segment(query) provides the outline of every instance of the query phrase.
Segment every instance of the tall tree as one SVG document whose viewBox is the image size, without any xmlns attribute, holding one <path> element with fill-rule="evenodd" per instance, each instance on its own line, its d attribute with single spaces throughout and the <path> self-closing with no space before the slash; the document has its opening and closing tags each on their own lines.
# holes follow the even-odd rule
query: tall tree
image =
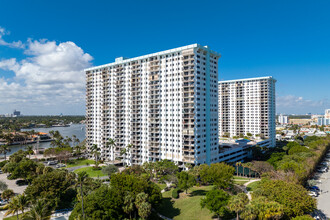
<svg viewBox="0 0 330 220">
<path fill-rule="evenodd" d="M 129 219 L 132 219 L 132 213 L 134 210 L 134 205 L 135 201 L 134 194 L 130 192 L 128 192 L 126 196 L 124 198 L 124 204 L 123 209 L 125 213 L 129 215 Z"/>
<path fill-rule="evenodd" d="M 83 186 L 85 182 L 88 177 L 88 174 L 84 171 L 77 173 L 77 184 L 78 184 L 80 188 L 81 198 L 81 205 L 83 220 L 85 220 L 84 205 L 83 187 Z"/>
<path fill-rule="evenodd" d="M 236 195 L 231 197 L 228 204 L 228 207 L 230 211 L 236 212 L 237 217 L 237 220 L 239 220 L 239 213 L 243 211 L 244 210 L 246 206 L 249 202 L 248 196 L 244 193 L 240 193 Z"/>
<path fill-rule="evenodd" d="M 227 205 L 229 200 L 229 196 L 225 191 L 221 190 L 213 189 L 207 193 L 205 198 L 201 199 L 201 206 L 202 208 L 206 207 L 208 209 L 213 213 L 215 213 L 218 217 L 218 218 L 222 217 L 226 214 L 227 210 Z"/>
<path fill-rule="evenodd" d="M 27 152 L 29 156 L 29 160 L 31 156 L 32 153 L 33 155 L 33 146 L 30 145 L 25 148 L 25 149 Z"/>
<path fill-rule="evenodd" d="M 115 140 L 111 138 L 110 138 L 106 144 L 106 145 L 109 149 L 113 158 L 112 159 L 113 162 L 115 159 L 113 153 L 114 155 L 114 149 L 116 146 Z"/>
<path fill-rule="evenodd" d="M 13 197 L 9 202 L 7 206 L 7 210 L 4 216 L 7 216 L 11 214 L 14 215 L 16 214 L 17 220 L 19 220 L 18 212 L 20 211 L 19 200 L 18 202 L 18 197 L 16 196 L 17 197 Z"/>
<path fill-rule="evenodd" d="M 178 187 L 181 189 L 186 191 L 186 195 L 187 194 L 187 190 L 196 184 L 196 180 L 195 180 L 194 176 L 189 173 L 185 171 L 182 171 L 177 174 L 178 182 Z"/>
<path fill-rule="evenodd" d="M 109 176 L 110 179 L 111 177 L 111 175 L 117 172 L 118 172 L 118 168 L 114 165 L 113 164 L 109 164 L 109 165 L 102 168 L 102 172 L 107 175 Z"/>
<path fill-rule="evenodd" d="M 95 160 L 95 166 L 98 167 L 98 159 L 100 155 L 100 148 L 98 148 L 97 144 L 93 144 L 90 149 L 91 154 L 94 156 Z"/>
<path fill-rule="evenodd" d="M 23 215 L 23 220 L 49 220 L 51 215 L 51 211 L 52 211 L 49 205 L 45 200 L 39 199 L 32 204 L 32 205 L 29 211 L 30 212 L 25 213 L 25 215 Z"/>
<path fill-rule="evenodd" d="M 8 186 L 4 181 L 0 180 L 0 191 L 2 191 L 7 190 Z"/>
<path fill-rule="evenodd" d="M 11 152 L 11 150 L 9 146 L 7 145 L 1 145 L 0 148 L 0 153 L 3 154 L 4 154 L 5 158 L 6 161 L 6 156 L 8 152 Z"/>
<path fill-rule="evenodd" d="M 27 196 L 23 193 L 23 194 L 17 196 L 18 200 L 18 204 L 20 208 L 20 210 L 24 216 L 24 210 L 29 206 L 30 202 Z"/>
</svg>

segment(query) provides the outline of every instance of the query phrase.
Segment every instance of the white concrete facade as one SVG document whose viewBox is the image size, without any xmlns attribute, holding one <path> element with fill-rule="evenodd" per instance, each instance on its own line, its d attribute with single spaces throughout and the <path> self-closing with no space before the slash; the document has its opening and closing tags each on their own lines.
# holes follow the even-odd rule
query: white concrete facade
<svg viewBox="0 0 330 220">
<path fill-rule="evenodd" d="M 278 116 L 278 123 L 281 124 L 288 124 L 289 120 L 288 122 L 288 116 L 286 116 L 281 114 L 281 115 Z"/>
<path fill-rule="evenodd" d="M 276 142 L 275 135 L 276 135 L 275 120 L 275 84 L 276 80 L 271 77 L 261 77 L 259 78 L 254 78 L 223 81 L 219 81 L 219 135 L 222 136 L 238 137 L 250 133 L 255 137 L 259 136 L 263 139 L 270 139 L 270 146 L 275 146 Z"/>
<path fill-rule="evenodd" d="M 88 148 L 96 143 L 101 150 L 101 157 L 106 160 L 120 160 L 129 165 L 166 159 L 173 161 L 180 165 L 186 163 L 199 164 L 217 162 L 218 142 L 218 88 L 217 83 L 219 54 L 204 46 L 194 44 L 187 46 L 130 59 L 117 58 L 116 62 L 91 68 L 85 70 L 87 82 L 86 87 L 86 138 Z M 114 139 L 117 145 L 113 148 L 107 147 L 108 139 Z M 127 156 L 119 154 L 124 148 L 128 151 Z M 131 148 L 126 147 L 131 144 Z"/>
</svg>

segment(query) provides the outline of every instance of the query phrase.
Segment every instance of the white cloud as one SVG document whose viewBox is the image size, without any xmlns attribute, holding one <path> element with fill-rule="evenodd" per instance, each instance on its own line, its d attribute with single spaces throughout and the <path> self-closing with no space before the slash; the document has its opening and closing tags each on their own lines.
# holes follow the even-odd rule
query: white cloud
<svg viewBox="0 0 330 220">
<path fill-rule="evenodd" d="M 24 44 L 20 41 L 6 42 L 3 38 L 3 36 L 11 34 L 10 33 L 10 32 L 5 30 L 4 28 L 0 27 L 0 45 L 5 46 L 11 47 L 14 48 L 24 48 Z"/>
<path fill-rule="evenodd" d="M 55 41 L 41 40 L 33 40 L 29 39 L 26 43 L 26 47 L 23 52 L 28 56 L 24 59 L 19 61 L 14 58 L 0 60 L 0 69 L 15 72 L 15 77 L 8 79 L 0 78 L 0 103 L 0 112 L 7 112 L 11 109 L 18 108 L 24 113 L 37 114 L 46 114 L 48 112 L 52 114 L 59 113 L 51 111 L 67 112 L 75 114 L 79 113 L 82 114 L 84 110 L 85 96 L 85 76 L 83 69 L 89 67 L 93 58 L 74 43 L 69 41 L 57 44 Z M 36 107 L 39 106 L 39 112 L 33 112 Z"/>
<path fill-rule="evenodd" d="M 290 113 L 301 114 L 305 114 L 310 112 L 313 113 L 320 113 L 324 112 L 325 109 L 330 108 L 330 101 L 329 99 L 317 100 L 304 99 L 303 97 L 299 97 L 291 95 L 286 95 L 288 96 L 281 96 L 277 97 L 276 103 L 277 107 L 277 113 L 285 113 L 292 114 Z"/>
</svg>

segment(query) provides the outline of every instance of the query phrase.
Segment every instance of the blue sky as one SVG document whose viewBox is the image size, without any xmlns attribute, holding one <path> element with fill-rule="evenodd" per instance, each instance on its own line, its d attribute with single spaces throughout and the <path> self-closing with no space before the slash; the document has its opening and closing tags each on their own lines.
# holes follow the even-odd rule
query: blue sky
<svg viewBox="0 0 330 220">
<path fill-rule="evenodd" d="M 2 0 L 0 4 L 0 42 L 0 102 L 0 114 L 10 112 L 14 109 L 19 109 L 25 114 L 84 114 L 84 75 L 81 70 L 89 66 L 108 63 L 120 56 L 133 57 L 194 43 L 205 45 L 222 54 L 219 64 L 219 79 L 232 79 L 272 75 L 278 80 L 276 88 L 278 113 L 323 113 L 325 108 L 330 108 L 329 96 L 330 92 L 330 1 L 195 1 L 149 1 L 145 0 L 137 1 L 35 1 L 16 1 Z"/>
</svg>

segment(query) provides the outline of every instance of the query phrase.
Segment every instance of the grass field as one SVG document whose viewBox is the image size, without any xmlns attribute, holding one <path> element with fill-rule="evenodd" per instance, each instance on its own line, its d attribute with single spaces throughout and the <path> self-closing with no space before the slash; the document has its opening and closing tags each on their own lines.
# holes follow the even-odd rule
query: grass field
<svg viewBox="0 0 330 220">
<path fill-rule="evenodd" d="M 17 220 L 17 216 L 15 215 L 13 216 L 4 218 L 4 220 Z M 19 214 L 19 219 L 21 216 L 21 214 Z"/>
<path fill-rule="evenodd" d="M 173 199 L 173 201 L 171 197 L 173 189 L 169 191 L 163 193 L 163 202 L 157 210 L 159 213 L 167 217 L 171 218 L 175 220 L 183 220 L 188 219 L 192 220 L 196 219 L 201 220 L 211 220 L 213 215 L 211 214 L 209 210 L 205 208 L 201 210 L 200 202 L 201 198 L 205 196 L 207 192 L 213 188 L 213 186 L 203 186 L 201 187 L 194 187 L 188 190 L 188 195 L 181 193 L 179 199 Z"/>
<path fill-rule="evenodd" d="M 236 176 L 234 176 L 234 180 L 245 180 L 250 181 L 248 180 L 252 180 L 255 178 L 251 178 Z"/>
<path fill-rule="evenodd" d="M 249 184 L 248 184 L 246 189 L 249 191 L 253 191 L 254 190 L 258 187 L 259 183 L 259 181 L 255 181 L 257 182 L 253 182 Z"/>
<path fill-rule="evenodd" d="M 83 171 L 86 171 L 90 178 L 91 177 L 98 177 L 105 176 L 107 175 L 103 174 L 101 170 L 93 170 L 93 169 L 91 166 L 89 167 L 80 168 L 74 171 L 76 173 Z"/>
<path fill-rule="evenodd" d="M 73 161 L 67 165 L 67 168 L 73 167 L 86 165 L 87 163 L 90 164 L 94 164 L 95 162 L 94 160 L 82 159 L 78 159 Z"/>
<path fill-rule="evenodd" d="M 158 183 L 157 184 L 160 188 L 162 191 L 166 186 L 166 184 L 162 184 Z"/>
<path fill-rule="evenodd" d="M 235 181 L 234 179 L 234 184 L 240 185 L 244 185 L 245 183 L 250 182 L 248 180 L 244 181 Z"/>
</svg>

